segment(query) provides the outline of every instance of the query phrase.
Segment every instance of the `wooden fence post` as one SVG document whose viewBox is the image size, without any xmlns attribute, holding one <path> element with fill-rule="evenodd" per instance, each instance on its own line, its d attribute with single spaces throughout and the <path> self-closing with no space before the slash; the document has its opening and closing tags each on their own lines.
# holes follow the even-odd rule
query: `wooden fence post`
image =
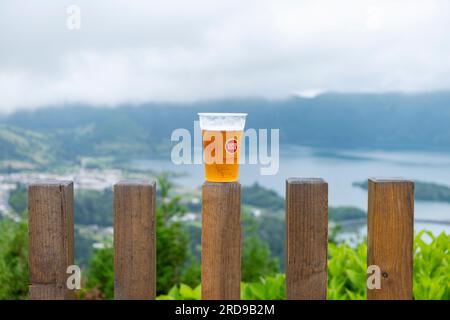
<svg viewBox="0 0 450 320">
<path fill-rule="evenodd" d="M 326 299 L 327 291 L 327 269 L 328 203 L 328 185 L 323 179 L 303 179 L 291 178 L 286 180 L 286 289 L 287 299 L 293 300 L 314 299 Z"/>
<path fill-rule="evenodd" d="M 205 182 L 202 189 L 202 295 L 202 299 L 209 300 L 235 300 L 240 299 L 240 293 L 241 267 L 240 258 L 241 239 L 240 216 L 240 194 L 241 188 L 239 182 L 223 183 L 219 183 Z"/>
<path fill-rule="evenodd" d="M 403 300 L 412 299 L 413 275 L 413 247 L 414 225 L 414 183 L 408 180 L 396 179 L 383 179 L 371 178 L 368 182 L 368 255 L 367 260 L 368 266 L 374 265 L 379 267 L 381 271 L 381 289 L 367 289 L 367 299 L 375 300 L 398 299 Z"/>
<path fill-rule="evenodd" d="M 115 286 L 114 293 L 115 299 L 127 300 L 136 299 L 155 299 L 156 293 L 156 241 L 155 230 L 156 218 L 155 214 L 156 192 L 156 186 L 155 182 L 148 183 L 141 181 L 122 181 L 114 185 L 114 243 L 115 253 L 114 258 L 115 280 Z"/>
<path fill-rule="evenodd" d="M 68 181 L 43 181 L 30 184 L 28 188 L 29 234 L 29 298 L 35 300 L 53 300 L 72 299 L 74 291 L 67 288 L 67 267 L 74 264 L 74 235 L 73 212 L 73 183 Z"/>
</svg>

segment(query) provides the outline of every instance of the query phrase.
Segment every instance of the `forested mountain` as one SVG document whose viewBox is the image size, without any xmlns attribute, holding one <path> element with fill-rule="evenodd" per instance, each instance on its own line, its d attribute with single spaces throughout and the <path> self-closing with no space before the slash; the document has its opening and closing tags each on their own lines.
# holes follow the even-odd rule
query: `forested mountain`
<svg viewBox="0 0 450 320">
<path fill-rule="evenodd" d="M 429 150 L 450 151 L 450 91 L 410 95 L 398 94 L 324 94 L 311 99 L 296 97 L 284 100 L 239 99 L 201 102 L 188 104 L 163 104 L 123 105 L 115 108 L 75 105 L 43 108 L 35 111 L 20 111 L 0 118 L 0 161 L 22 159 L 40 163 L 50 163 L 55 160 L 73 161 L 78 156 L 162 156 L 170 149 L 170 134 L 176 128 L 186 128 L 192 130 L 193 120 L 197 119 L 196 112 L 248 112 L 247 128 L 280 128 L 281 144 L 294 144 L 330 148 L 425 149 Z M 29 150 L 35 150 L 32 155 Z"/>
</svg>

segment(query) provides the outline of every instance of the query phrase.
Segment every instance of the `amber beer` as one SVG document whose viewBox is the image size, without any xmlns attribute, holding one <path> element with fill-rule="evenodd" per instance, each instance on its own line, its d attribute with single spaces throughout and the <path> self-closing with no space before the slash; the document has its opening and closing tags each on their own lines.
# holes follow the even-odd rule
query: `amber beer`
<svg viewBox="0 0 450 320">
<path fill-rule="evenodd" d="M 206 181 L 215 182 L 228 182 L 237 181 L 239 176 L 239 161 L 241 145 L 246 114 L 226 113 L 200 113 L 200 126 L 202 130 L 203 150 L 203 157 L 205 164 L 205 177 Z"/>
</svg>

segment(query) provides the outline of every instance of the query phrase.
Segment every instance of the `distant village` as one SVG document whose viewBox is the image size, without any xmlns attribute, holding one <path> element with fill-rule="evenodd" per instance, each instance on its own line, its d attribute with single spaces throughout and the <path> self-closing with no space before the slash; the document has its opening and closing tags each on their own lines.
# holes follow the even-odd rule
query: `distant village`
<svg viewBox="0 0 450 320">
<path fill-rule="evenodd" d="M 114 183 L 124 178 L 124 175 L 122 171 L 117 169 L 106 169 L 102 170 L 96 169 L 87 169 L 82 167 L 78 170 L 71 174 L 38 173 L 30 172 L 25 172 L 6 174 L 0 174 L 0 215 L 12 218 L 16 220 L 17 218 L 10 208 L 8 201 L 10 192 L 16 188 L 18 184 L 24 184 L 26 185 L 36 181 L 49 180 L 68 180 L 74 182 L 74 188 L 77 189 L 103 190 L 112 187 Z"/>
</svg>

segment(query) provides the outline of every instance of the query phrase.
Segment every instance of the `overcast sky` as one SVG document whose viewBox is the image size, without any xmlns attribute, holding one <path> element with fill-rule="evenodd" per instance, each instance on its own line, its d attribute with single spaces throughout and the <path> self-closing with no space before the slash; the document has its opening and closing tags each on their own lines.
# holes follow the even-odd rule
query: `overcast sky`
<svg viewBox="0 0 450 320">
<path fill-rule="evenodd" d="M 373 91 L 404 91 L 409 92 L 450 89 L 450 1 L 380 0 L 329 1 L 199 0 L 160 1 L 112 0 L 63 1 L 45 0 L 34 1 L 18 0 L 0 0 L 0 112 L 8 112 L 19 109 L 78 102 L 96 105 L 115 105 L 128 102 L 165 101 L 181 102 L 229 97 L 251 97 L 283 98 L 294 94 L 311 95 L 328 90 L 350 92 Z M 80 30 L 72 30 L 67 26 L 76 27 L 76 12 L 68 10 L 70 5 L 77 5 L 81 11 Z"/>
</svg>

